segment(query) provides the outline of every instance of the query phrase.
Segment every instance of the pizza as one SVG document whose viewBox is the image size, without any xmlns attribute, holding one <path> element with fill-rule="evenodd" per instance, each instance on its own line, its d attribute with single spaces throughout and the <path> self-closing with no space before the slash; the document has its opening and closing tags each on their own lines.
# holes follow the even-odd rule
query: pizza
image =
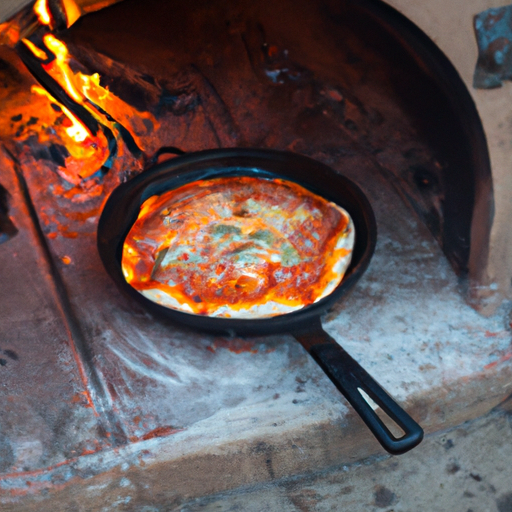
<svg viewBox="0 0 512 512">
<path fill-rule="evenodd" d="M 123 243 L 122 268 L 126 281 L 147 298 L 166 307 L 192 314 L 231 318 L 263 318 L 284 314 L 306 307 L 329 295 L 340 283 L 350 262 L 355 239 L 354 226 L 349 214 L 344 209 L 291 181 L 250 176 L 230 176 L 192 182 L 148 199 L 142 205 L 137 218 Z"/>
</svg>

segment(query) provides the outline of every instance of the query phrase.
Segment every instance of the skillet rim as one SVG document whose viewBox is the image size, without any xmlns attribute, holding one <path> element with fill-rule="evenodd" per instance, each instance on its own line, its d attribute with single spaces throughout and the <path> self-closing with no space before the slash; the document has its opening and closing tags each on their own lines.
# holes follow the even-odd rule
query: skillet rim
<svg viewBox="0 0 512 512">
<path fill-rule="evenodd" d="M 300 154 L 272 149 L 229 148 L 225 149 L 213 149 L 184 154 L 154 166 L 114 189 L 104 205 L 97 228 L 97 246 L 100 257 L 107 272 L 121 290 L 159 318 L 165 318 L 200 330 L 219 333 L 256 335 L 296 331 L 318 317 L 350 290 L 365 271 L 368 266 L 376 245 L 376 222 L 372 207 L 365 195 L 354 182 L 325 164 Z M 242 175 L 280 178 L 295 182 L 313 192 L 345 208 L 351 216 L 355 225 L 356 239 L 351 262 L 340 284 L 327 296 L 315 303 L 296 311 L 272 317 L 249 319 L 211 317 L 183 312 L 166 307 L 149 300 L 126 282 L 121 269 L 121 256 L 124 239 L 136 219 L 142 203 L 149 197 L 194 181 L 230 175 Z"/>
</svg>

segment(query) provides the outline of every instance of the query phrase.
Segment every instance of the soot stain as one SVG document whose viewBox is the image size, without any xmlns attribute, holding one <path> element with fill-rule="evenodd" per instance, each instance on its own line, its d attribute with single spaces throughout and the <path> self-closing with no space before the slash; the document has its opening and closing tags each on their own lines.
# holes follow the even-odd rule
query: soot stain
<svg viewBox="0 0 512 512">
<path fill-rule="evenodd" d="M 385 487 L 381 485 L 376 486 L 374 496 L 374 502 L 377 507 L 382 508 L 388 507 L 396 502 L 396 495 L 392 491 Z"/>
<path fill-rule="evenodd" d="M 0 183 L 0 243 L 7 241 L 16 235 L 18 231 L 16 227 L 12 221 L 9 216 L 9 204 L 11 196 L 7 190 Z"/>
<path fill-rule="evenodd" d="M 442 441 L 441 441 L 445 449 L 448 450 L 454 447 L 454 444 L 452 439 L 442 439 Z"/>
<path fill-rule="evenodd" d="M 6 356 L 15 361 L 19 360 L 19 356 L 18 355 L 15 351 L 8 349 L 6 350 L 3 351 L 3 352 Z"/>
<path fill-rule="evenodd" d="M 266 464 L 267 470 L 271 479 L 274 480 L 275 478 L 275 474 L 272 463 L 272 459 L 271 458 L 267 458 L 269 459 L 266 459 Z"/>
<path fill-rule="evenodd" d="M 454 474 L 458 472 L 461 468 L 460 467 L 457 463 L 450 463 L 446 468 L 446 472 L 450 474 Z"/>
<path fill-rule="evenodd" d="M 272 458 L 272 454 L 274 447 L 264 442 L 259 442 L 256 446 L 251 449 L 251 452 L 255 454 L 263 454 L 266 456 L 265 460 L 265 464 L 269 475 L 272 480 L 276 479 L 275 478 L 275 472 L 273 467 Z"/>
</svg>

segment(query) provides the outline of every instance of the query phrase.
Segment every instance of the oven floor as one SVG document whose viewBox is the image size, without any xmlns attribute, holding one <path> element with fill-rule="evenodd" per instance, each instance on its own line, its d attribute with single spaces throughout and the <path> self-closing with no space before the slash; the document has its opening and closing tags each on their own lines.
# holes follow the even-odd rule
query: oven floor
<svg viewBox="0 0 512 512">
<path fill-rule="evenodd" d="M 104 510 L 133 510 L 141 504 L 168 510 L 194 498 L 360 461 L 383 451 L 365 426 L 302 347 L 289 335 L 244 339 L 206 335 L 156 319 L 119 294 L 101 265 L 96 249 L 95 229 L 103 201 L 117 183 L 143 166 L 124 149 L 103 181 L 91 187 L 74 188 L 55 172 L 55 165 L 34 151 L 33 139 L 11 141 L 2 131 L 0 182 L 10 194 L 9 214 L 19 234 L 0 245 L 0 362 L 2 413 L 0 428 L 0 502 L 3 510 L 50 506 L 52 510 Z M 261 146 L 300 152 L 325 162 L 360 185 L 375 209 L 379 240 L 370 267 L 350 295 L 323 318 L 324 327 L 430 434 L 484 415 L 507 398 L 512 390 L 509 305 L 487 319 L 465 304 L 457 277 L 433 237 L 395 186 L 391 167 L 402 164 L 404 148 L 429 155 L 406 118 L 384 93 L 369 90 L 362 74 L 347 77 L 329 61 L 312 63 L 274 62 L 271 69 L 251 58 L 254 33 L 242 41 L 237 27 L 227 33 L 240 42 L 228 56 L 244 55 L 236 74 L 231 61 L 206 45 L 201 56 L 202 71 L 183 64 L 184 57 L 169 50 L 163 60 L 135 48 L 130 65 L 141 67 L 145 54 L 159 76 L 166 75 L 190 85 L 200 101 L 190 103 L 187 110 L 162 113 L 160 130 L 146 135 L 150 149 L 172 144 L 191 152 L 212 147 Z M 2 60 L 18 65 L 14 93 L 1 98 L 6 112 L 15 117 L 18 108 L 31 104 L 30 87 L 34 82 L 13 54 L 2 48 Z M 366 103 L 365 118 L 354 97 L 339 109 L 348 83 L 355 80 Z M 114 31 L 110 57 L 128 60 L 124 37 Z M 287 35 L 278 36 L 269 26 L 267 35 L 287 58 Z M 386 127 L 378 136 L 354 134 L 354 126 L 369 130 L 377 120 Z M 110 42 L 97 35 L 89 40 L 97 52 L 107 52 Z M 85 21 L 67 36 L 75 44 L 88 31 Z M 350 111 L 357 122 L 347 123 L 346 112 Z M 289 48 L 305 61 L 301 48 Z"/>
</svg>

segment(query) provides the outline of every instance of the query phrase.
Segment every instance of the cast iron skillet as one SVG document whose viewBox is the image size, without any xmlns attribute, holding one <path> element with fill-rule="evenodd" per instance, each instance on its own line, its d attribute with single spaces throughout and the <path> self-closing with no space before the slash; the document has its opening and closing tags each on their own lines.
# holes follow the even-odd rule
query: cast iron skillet
<svg viewBox="0 0 512 512">
<path fill-rule="evenodd" d="M 114 190 L 105 205 L 98 225 L 98 249 L 105 268 L 121 290 L 156 315 L 206 331 L 234 335 L 258 335 L 289 331 L 304 346 L 358 413 L 385 449 L 392 454 L 404 453 L 419 444 L 423 437 L 423 430 L 378 384 L 375 380 L 322 329 L 320 316 L 353 286 L 367 268 L 376 244 L 376 223 L 370 204 L 359 188 L 351 181 L 320 162 L 292 153 L 269 150 L 236 148 L 205 151 L 183 155 L 155 166 Z M 356 239 L 351 263 L 342 281 L 331 294 L 312 305 L 291 313 L 264 319 L 239 319 L 217 318 L 186 313 L 162 306 L 146 298 L 125 281 L 121 267 L 122 250 L 125 238 L 138 215 L 141 204 L 152 196 L 197 180 L 241 175 L 268 178 L 281 178 L 296 182 L 317 194 L 343 207 L 350 213 L 355 227 Z M 394 436 L 361 394 L 362 389 L 405 433 L 400 439 Z"/>
</svg>

